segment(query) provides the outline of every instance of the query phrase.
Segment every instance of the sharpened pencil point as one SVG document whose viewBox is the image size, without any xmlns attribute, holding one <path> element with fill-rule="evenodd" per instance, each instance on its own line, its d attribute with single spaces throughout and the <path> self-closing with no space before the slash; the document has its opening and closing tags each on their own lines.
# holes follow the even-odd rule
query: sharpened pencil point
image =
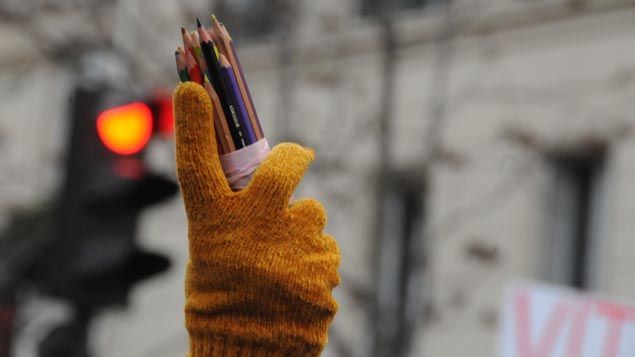
<svg viewBox="0 0 635 357">
<path fill-rule="evenodd" d="M 197 25 L 199 28 L 203 26 L 202 25 L 199 18 L 197 16 L 196 22 L 197 20 Z"/>
<path fill-rule="evenodd" d="M 222 68 L 227 68 L 231 66 L 227 58 L 222 54 L 220 54 L 219 58 L 219 62 Z"/>
<path fill-rule="evenodd" d="M 185 34 L 186 31 L 184 27 L 181 27 L 181 33 L 184 34 Z"/>
<path fill-rule="evenodd" d="M 212 21 L 214 25 L 215 26 L 220 26 L 219 22 L 214 14 L 212 14 L 211 19 L 212 17 Z"/>
</svg>

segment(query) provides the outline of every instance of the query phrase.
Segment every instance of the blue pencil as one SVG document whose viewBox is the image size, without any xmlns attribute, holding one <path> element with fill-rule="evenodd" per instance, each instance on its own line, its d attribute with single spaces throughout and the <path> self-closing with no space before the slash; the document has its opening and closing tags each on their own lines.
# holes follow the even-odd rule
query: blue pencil
<svg viewBox="0 0 635 357">
<path fill-rule="evenodd" d="M 228 98 L 234 109 L 241 128 L 243 128 L 243 134 L 248 140 L 247 146 L 257 141 L 256 136 L 248 115 L 236 78 L 229 62 L 225 56 L 222 53 L 219 58 L 222 79 L 225 83 L 225 87 L 227 91 Z"/>
</svg>

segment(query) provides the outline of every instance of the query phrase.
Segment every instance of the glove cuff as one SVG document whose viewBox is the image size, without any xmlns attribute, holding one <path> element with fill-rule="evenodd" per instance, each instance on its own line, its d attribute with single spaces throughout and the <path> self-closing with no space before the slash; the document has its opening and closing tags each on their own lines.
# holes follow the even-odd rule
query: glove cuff
<svg viewBox="0 0 635 357">
<path fill-rule="evenodd" d="M 187 357 L 213 357 L 217 356 L 228 357 L 247 357 L 256 356 L 260 357 L 305 356 L 320 356 L 321 348 L 312 346 L 292 347 L 280 346 L 272 344 L 257 343 L 231 337 L 219 336 L 196 336 L 190 335 L 190 349 Z"/>
</svg>

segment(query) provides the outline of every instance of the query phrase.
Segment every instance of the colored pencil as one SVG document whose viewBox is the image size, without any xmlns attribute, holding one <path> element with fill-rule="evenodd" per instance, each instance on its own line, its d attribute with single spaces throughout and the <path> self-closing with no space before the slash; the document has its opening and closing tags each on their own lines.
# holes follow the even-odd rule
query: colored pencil
<svg viewBox="0 0 635 357">
<path fill-rule="evenodd" d="M 200 68 L 196 62 L 190 51 L 186 51 L 185 54 L 186 63 L 190 80 L 200 84 L 203 84 L 203 78 L 200 71 Z"/>
<path fill-rule="evenodd" d="M 214 118 L 215 123 L 216 130 L 220 138 L 224 144 L 224 153 L 232 152 L 236 150 L 231 133 L 218 96 L 214 90 L 209 80 L 206 80 L 204 86 L 210 96 L 213 106 Z"/>
<path fill-rule="evenodd" d="M 240 92 L 246 107 L 252 127 L 253 127 L 257 140 L 263 139 L 264 135 L 260 123 L 244 74 L 232 39 L 225 27 L 221 25 L 219 36 L 224 43 L 228 54 L 228 58 L 232 67 L 239 86 Z"/>
<path fill-rule="evenodd" d="M 218 49 L 218 55 L 222 54 L 226 56 L 227 58 L 228 54 L 228 51 L 226 47 L 224 42 L 222 40 L 220 35 L 222 30 L 220 22 L 219 23 L 215 16 L 216 15 L 212 15 L 212 38 Z"/>
<path fill-rule="evenodd" d="M 191 35 L 190 34 L 185 28 L 181 27 L 182 38 L 183 40 L 184 49 L 186 52 L 190 52 L 194 56 L 192 41 Z"/>
<path fill-rule="evenodd" d="M 190 36 L 192 40 L 192 48 L 195 55 L 195 58 L 200 52 L 200 44 L 198 32 L 194 31 L 193 30 L 190 34 Z"/>
<path fill-rule="evenodd" d="M 211 40 L 212 40 L 214 52 L 216 56 L 217 60 L 220 55 L 220 53 L 217 44 L 216 44 L 218 40 L 215 38 L 217 37 L 212 27 L 211 26 L 208 30 L 209 35 Z"/>
<path fill-rule="evenodd" d="M 179 76 L 181 82 L 185 82 L 189 81 L 189 78 L 184 58 L 183 59 L 182 52 L 183 51 L 179 46 L 175 52 L 175 57 L 177 69 Z"/>
<path fill-rule="evenodd" d="M 211 27 L 216 34 L 218 34 L 220 30 L 220 23 L 214 14 L 212 14 L 211 17 Z"/>
<path fill-rule="evenodd" d="M 219 108 L 216 108 L 216 105 L 213 103 L 212 107 L 213 111 L 213 123 L 215 131 L 216 141 L 217 139 L 219 153 L 222 154 L 231 152 L 227 141 L 225 136 L 223 134 L 223 129 L 221 125 L 221 121 L 218 116 Z M 214 91 L 209 81 L 204 81 L 204 87 L 211 99 L 215 95 Z"/>
<path fill-rule="evenodd" d="M 243 100 L 241 95 L 236 78 L 229 62 L 225 56 L 220 54 L 221 76 L 225 83 L 226 93 L 230 102 L 233 106 L 238 120 L 247 139 L 247 145 L 251 144 L 257 141 L 254 131 L 252 126 Z"/>
</svg>

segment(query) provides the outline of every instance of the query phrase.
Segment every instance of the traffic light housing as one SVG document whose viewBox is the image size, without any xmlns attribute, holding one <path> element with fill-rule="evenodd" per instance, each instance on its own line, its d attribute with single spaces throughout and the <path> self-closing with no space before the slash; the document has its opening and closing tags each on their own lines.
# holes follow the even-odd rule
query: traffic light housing
<svg viewBox="0 0 635 357">
<path fill-rule="evenodd" d="M 167 269 L 169 262 L 165 256 L 140 249 L 136 241 L 138 218 L 143 209 L 173 196 L 178 190 L 174 180 L 152 172 L 144 160 L 146 148 L 152 138 L 158 135 L 165 135 L 165 115 L 171 103 L 166 97 L 149 96 L 144 98 L 103 86 L 77 87 L 72 100 L 70 129 L 63 183 L 54 205 L 55 223 L 51 233 L 55 243 L 37 273 L 47 292 L 79 305 L 97 308 L 110 305 L 125 304 L 129 290 L 137 282 Z"/>
</svg>

